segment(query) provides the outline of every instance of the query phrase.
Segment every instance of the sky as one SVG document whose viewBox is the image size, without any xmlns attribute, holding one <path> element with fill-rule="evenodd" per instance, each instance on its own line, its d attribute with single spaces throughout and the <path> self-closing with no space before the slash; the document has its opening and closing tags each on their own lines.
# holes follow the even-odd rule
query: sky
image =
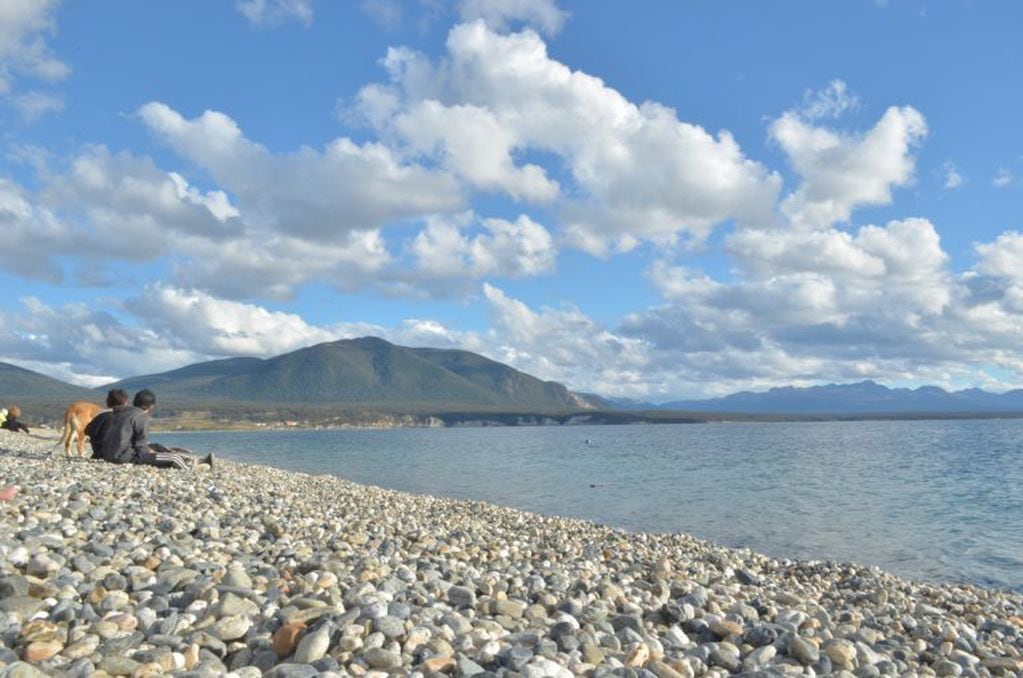
<svg viewBox="0 0 1023 678">
<path fill-rule="evenodd" d="M 201 361 L 242 355 L 268 357 L 325 341 L 375 334 L 400 345 L 468 349 L 579 391 L 658 402 L 772 387 L 872 380 L 892 386 L 1023 388 L 1023 79 L 1023 4 L 1014 1 L 918 0 L 819 2 L 615 2 L 596 0 L 178 0 L 174 2 L 3 0 L 0 11 L 0 360 L 89 387 Z"/>
</svg>

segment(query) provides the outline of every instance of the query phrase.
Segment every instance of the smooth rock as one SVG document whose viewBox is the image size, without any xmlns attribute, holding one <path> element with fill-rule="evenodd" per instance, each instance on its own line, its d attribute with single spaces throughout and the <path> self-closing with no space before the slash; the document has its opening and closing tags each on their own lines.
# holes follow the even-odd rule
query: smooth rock
<svg viewBox="0 0 1023 678">
<path fill-rule="evenodd" d="M 311 663 L 319 659 L 325 655 L 329 647 L 331 632 L 329 624 L 325 624 L 306 634 L 299 641 L 294 656 L 294 661 L 298 663 Z"/>
<path fill-rule="evenodd" d="M 787 647 L 788 654 L 793 657 L 805 666 L 816 663 L 820 657 L 820 652 L 818 647 L 806 639 L 799 637 L 794 637 L 789 643 Z"/>
</svg>

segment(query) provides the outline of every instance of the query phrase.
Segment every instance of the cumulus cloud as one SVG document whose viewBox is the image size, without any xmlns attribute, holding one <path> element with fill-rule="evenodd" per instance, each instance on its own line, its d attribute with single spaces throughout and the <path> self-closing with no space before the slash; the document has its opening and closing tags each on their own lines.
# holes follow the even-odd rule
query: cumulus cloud
<svg viewBox="0 0 1023 678">
<path fill-rule="evenodd" d="M 447 57 L 437 64 L 408 49 L 390 49 L 385 64 L 391 74 L 392 86 L 371 85 L 360 92 L 358 110 L 383 136 L 398 138 L 412 151 L 436 159 L 477 189 L 502 191 L 516 200 L 542 201 L 560 197 L 560 227 L 572 244 L 595 254 L 629 250 L 644 240 L 671 244 L 681 237 L 703 240 L 716 224 L 732 219 L 753 223 L 770 223 L 781 177 L 747 158 L 728 131 L 712 134 L 697 125 L 681 121 L 674 110 L 653 102 L 634 104 L 599 79 L 549 58 L 543 40 L 531 30 L 502 36 L 480 21 L 454 27 L 447 38 Z M 572 182 L 564 188 L 540 166 L 518 160 L 529 153 L 545 154 Z"/>
<path fill-rule="evenodd" d="M 400 234 L 416 228 L 397 258 L 390 251 L 400 239 L 396 233 L 390 244 L 382 228 L 352 229 L 327 235 L 276 228 L 281 222 L 264 218 L 246 202 L 217 188 L 207 190 L 196 186 L 178 172 L 161 170 L 148 158 L 91 145 L 54 171 L 46 162 L 39 165 L 39 188 L 33 193 L 8 180 L 0 181 L 0 221 L 9 247 L 0 252 L 0 266 L 24 276 L 59 282 L 70 272 L 78 283 L 97 286 L 131 282 L 147 262 L 163 262 L 173 283 L 233 299 L 290 299 L 298 287 L 314 280 L 345 290 L 375 289 L 414 296 L 466 295 L 474 289 L 465 284 L 483 277 L 519 277 L 545 274 L 553 269 L 557 253 L 553 238 L 546 228 L 523 214 L 513 220 L 480 218 L 471 213 L 459 216 L 432 215 L 401 224 Z M 68 270 L 57 263 L 67 255 L 73 256 Z"/>
<path fill-rule="evenodd" d="M 312 25 L 314 15 L 312 5 L 312 0 L 238 0 L 235 5 L 236 9 L 254 26 L 271 26 L 290 20 L 295 20 L 307 27 Z"/>
<path fill-rule="evenodd" d="M 445 167 L 462 178 L 475 188 L 485 190 L 503 190 L 513 198 L 538 202 L 549 202 L 558 196 L 559 190 L 557 182 L 550 180 L 542 168 L 534 164 L 516 165 L 512 153 L 515 143 L 513 134 L 489 110 L 476 106 L 459 105 L 447 107 L 434 100 L 416 103 L 408 110 L 397 115 L 394 121 L 395 128 L 414 149 L 424 154 L 438 153 Z"/>
<path fill-rule="evenodd" d="M 243 356 L 270 357 L 322 342 L 368 335 L 380 336 L 403 345 L 460 348 L 481 351 L 486 346 L 479 334 L 458 332 L 432 320 L 409 318 L 388 326 L 359 322 L 342 322 L 326 326 L 314 326 L 295 314 L 270 310 L 259 305 L 226 300 L 195 290 L 157 284 L 146 286 L 139 295 L 126 300 L 96 299 L 94 305 L 75 303 L 51 306 L 32 296 L 21 299 L 23 313 L 0 312 L 0 361 L 8 362 L 81 385 L 96 386 L 131 376 L 160 372 L 211 359 Z"/>
<path fill-rule="evenodd" d="M 305 147 L 289 154 L 274 154 L 265 147 L 246 138 L 231 117 L 210 110 L 195 119 L 187 119 L 163 103 L 152 102 L 139 109 L 142 120 L 178 153 L 208 171 L 218 185 L 234 196 L 249 223 L 281 234 L 328 242 L 345 241 L 354 230 L 373 230 L 392 220 L 458 209 L 465 201 L 455 180 L 447 173 L 401 162 L 386 146 L 378 143 L 357 144 L 346 137 L 335 139 L 321 151 Z"/>
<path fill-rule="evenodd" d="M 54 32 L 56 25 L 55 16 L 60 0 L 4 0 L 0 5 L 0 94 L 10 90 L 13 78 L 21 75 L 48 81 L 60 80 L 70 73 L 69 67 L 52 54 L 45 39 Z"/>
<path fill-rule="evenodd" d="M 816 127 L 794 112 L 785 113 L 770 125 L 770 134 L 786 154 L 801 179 L 801 185 L 783 200 L 780 209 L 799 227 L 818 228 L 849 220 L 852 210 L 858 207 L 889 204 L 892 199 L 892 189 L 909 184 L 914 177 L 915 163 L 912 151 L 928 132 L 924 116 L 911 107 L 890 107 L 872 129 L 861 135 L 847 135 L 822 127 Z"/>
<path fill-rule="evenodd" d="M 647 274 L 662 295 L 664 304 L 627 316 L 617 333 L 649 342 L 650 365 L 674 369 L 676 385 L 684 375 L 690 392 L 730 391 L 745 382 L 746 388 L 871 378 L 885 380 L 908 379 L 945 385 L 992 383 L 988 373 L 993 369 L 1023 375 L 1023 359 L 1016 340 L 1023 324 L 1023 235 L 1010 231 L 987 243 L 977 243 L 977 265 L 961 274 L 952 272 L 934 225 L 923 219 L 891 221 L 883 226 L 864 226 L 852 233 L 827 228 L 813 232 L 738 230 L 725 245 L 733 263 L 732 280 L 715 280 L 701 271 L 659 262 Z"/>
<path fill-rule="evenodd" d="M 305 346 L 337 338 L 336 332 L 323 328 L 311 326 L 296 314 L 271 311 L 256 305 L 220 299 L 205 293 L 177 289 L 159 285 L 146 287 L 141 296 L 126 303 L 125 308 L 158 334 L 173 338 L 175 342 L 195 352 L 213 356 L 233 356 L 244 355 L 262 357 L 272 356 Z"/>
<path fill-rule="evenodd" d="M 85 385 L 94 386 L 130 376 L 174 369 L 187 364 L 217 358 L 241 356 L 269 357 L 317 343 L 386 330 L 372 325 L 341 324 L 328 327 L 312 326 L 295 314 L 269 310 L 260 306 L 221 299 L 201 292 L 158 284 L 145 287 L 139 296 L 124 301 L 98 300 L 99 309 L 76 303 L 52 307 L 33 297 L 21 299 L 25 313 L 0 313 L 0 359 Z M 398 331 L 411 331 L 412 324 Z"/>
<path fill-rule="evenodd" d="M 328 282 L 342 289 L 360 289 L 384 281 L 388 276 L 387 267 L 393 260 L 379 231 L 363 231 L 349 233 L 344 239 L 326 244 L 283 235 L 251 233 L 200 251 L 186 250 L 189 256 L 175 266 L 176 277 L 181 283 L 197 287 L 220 296 L 236 299 L 266 298 L 284 300 L 291 298 L 296 288 L 310 281 Z"/>
<path fill-rule="evenodd" d="M 467 23 L 481 18 L 493 30 L 504 33 L 511 24 L 522 22 L 548 35 L 553 35 L 559 32 L 568 17 L 568 13 L 558 8 L 554 0 L 460 0 L 458 8 L 461 19 Z"/>
<path fill-rule="evenodd" d="M 33 279 L 60 282 L 64 273 L 53 257 L 75 251 L 74 243 L 76 239 L 75 232 L 52 211 L 34 203 L 33 197 L 21 186 L 9 180 L 0 178 L 0 231 L 3 235 L 3 245 L 0 249 L 0 266 L 18 275 Z"/>
<path fill-rule="evenodd" d="M 106 309 L 100 310 L 81 303 L 71 303 L 53 307 L 31 296 L 21 299 L 24 309 L 22 314 L 0 314 L 0 360 L 17 364 L 61 378 L 73 375 L 75 383 L 93 387 L 126 376 L 170 369 L 204 359 L 202 354 L 175 346 L 172 340 L 132 323 L 125 322 L 116 316 L 117 304 L 111 301 Z"/>
<path fill-rule="evenodd" d="M 95 259 L 114 258 L 138 261 L 157 258 L 172 253 L 181 246 L 183 240 L 195 238 L 216 242 L 240 234 L 241 225 L 226 196 L 217 190 L 203 194 L 189 185 L 181 176 L 159 170 L 150 160 L 124 152 L 114 154 L 101 145 L 87 148 L 72 160 L 67 173 L 48 177 L 41 199 L 56 208 L 75 226 L 73 242 L 82 256 Z"/>
<path fill-rule="evenodd" d="M 976 243 L 975 248 L 979 257 L 977 269 L 979 273 L 1006 279 L 1015 282 L 1023 283 L 1023 234 L 1017 231 L 1009 231 L 999 235 L 995 240 L 989 243 Z"/>
<path fill-rule="evenodd" d="M 494 275 L 509 277 L 532 276 L 552 271 L 555 265 L 557 252 L 551 235 L 545 228 L 525 215 L 521 215 L 514 221 L 492 218 L 480 221 L 481 231 L 471 236 L 464 232 L 474 225 L 475 215 L 467 214 L 458 219 L 431 218 L 427 221 L 427 225 L 416 237 L 410 247 L 418 272 L 435 279 L 454 279 L 477 278 Z"/>
<path fill-rule="evenodd" d="M 542 378 L 568 384 L 574 389 L 623 396 L 646 395 L 651 391 L 648 345 L 644 339 L 626 337 L 606 329 L 576 308 L 534 310 L 521 301 L 508 296 L 502 289 L 484 283 L 484 295 L 489 307 L 492 325 L 488 338 L 490 357 Z"/>
<path fill-rule="evenodd" d="M 846 313 L 874 309 L 881 305 L 896 315 L 911 316 L 921 313 L 939 313 L 950 302 L 949 277 L 946 268 L 948 257 L 942 249 L 937 231 L 931 223 L 921 218 L 889 222 L 885 227 L 869 225 L 860 228 L 855 236 L 833 229 L 810 233 L 787 231 L 776 232 L 744 230 L 738 232 L 729 239 L 727 247 L 744 279 L 757 283 L 783 280 L 790 276 L 814 276 L 843 297 L 836 309 Z M 771 304 L 764 304 L 765 311 L 769 316 Z"/>
</svg>

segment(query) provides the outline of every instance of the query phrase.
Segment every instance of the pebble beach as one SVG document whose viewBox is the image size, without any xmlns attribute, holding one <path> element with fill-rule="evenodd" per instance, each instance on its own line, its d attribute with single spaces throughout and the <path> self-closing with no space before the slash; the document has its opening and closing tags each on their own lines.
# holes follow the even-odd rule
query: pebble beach
<svg viewBox="0 0 1023 678">
<path fill-rule="evenodd" d="M 963 585 L 914 582 L 860 564 L 787 560 L 722 547 L 681 534 L 632 533 L 578 520 L 535 515 L 494 505 L 409 494 L 356 484 L 334 476 L 301 474 L 225 461 L 184 472 L 65 458 L 52 431 L 30 436 L 0 431 L 0 487 L 0 538 L 0 677 L 5 676 L 430 676 L 841 676 L 1013 676 L 1023 674 L 1023 598 L 1018 594 Z M 940 521 L 929 527 L 940 540 Z"/>
</svg>

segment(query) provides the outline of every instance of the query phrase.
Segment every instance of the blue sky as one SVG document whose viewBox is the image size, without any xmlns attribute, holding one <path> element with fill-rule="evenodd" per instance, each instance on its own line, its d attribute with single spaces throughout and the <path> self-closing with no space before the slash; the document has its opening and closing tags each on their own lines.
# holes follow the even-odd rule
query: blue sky
<svg viewBox="0 0 1023 678">
<path fill-rule="evenodd" d="M 255 0 L 161 3 L 9 0 L 0 6 L 0 282 L 0 360 L 87 385 L 236 354 L 270 356 L 318 342 L 373 333 L 401 344 L 466 348 L 579 390 L 658 401 L 785 385 L 874 379 L 887 384 L 1005 389 L 1023 386 L 1023 126 L 1019 125 L 1022 7 L 1016 2 L 853 1 L 841 3 L 628 3 L 539 0 Z"/>
</svg>

